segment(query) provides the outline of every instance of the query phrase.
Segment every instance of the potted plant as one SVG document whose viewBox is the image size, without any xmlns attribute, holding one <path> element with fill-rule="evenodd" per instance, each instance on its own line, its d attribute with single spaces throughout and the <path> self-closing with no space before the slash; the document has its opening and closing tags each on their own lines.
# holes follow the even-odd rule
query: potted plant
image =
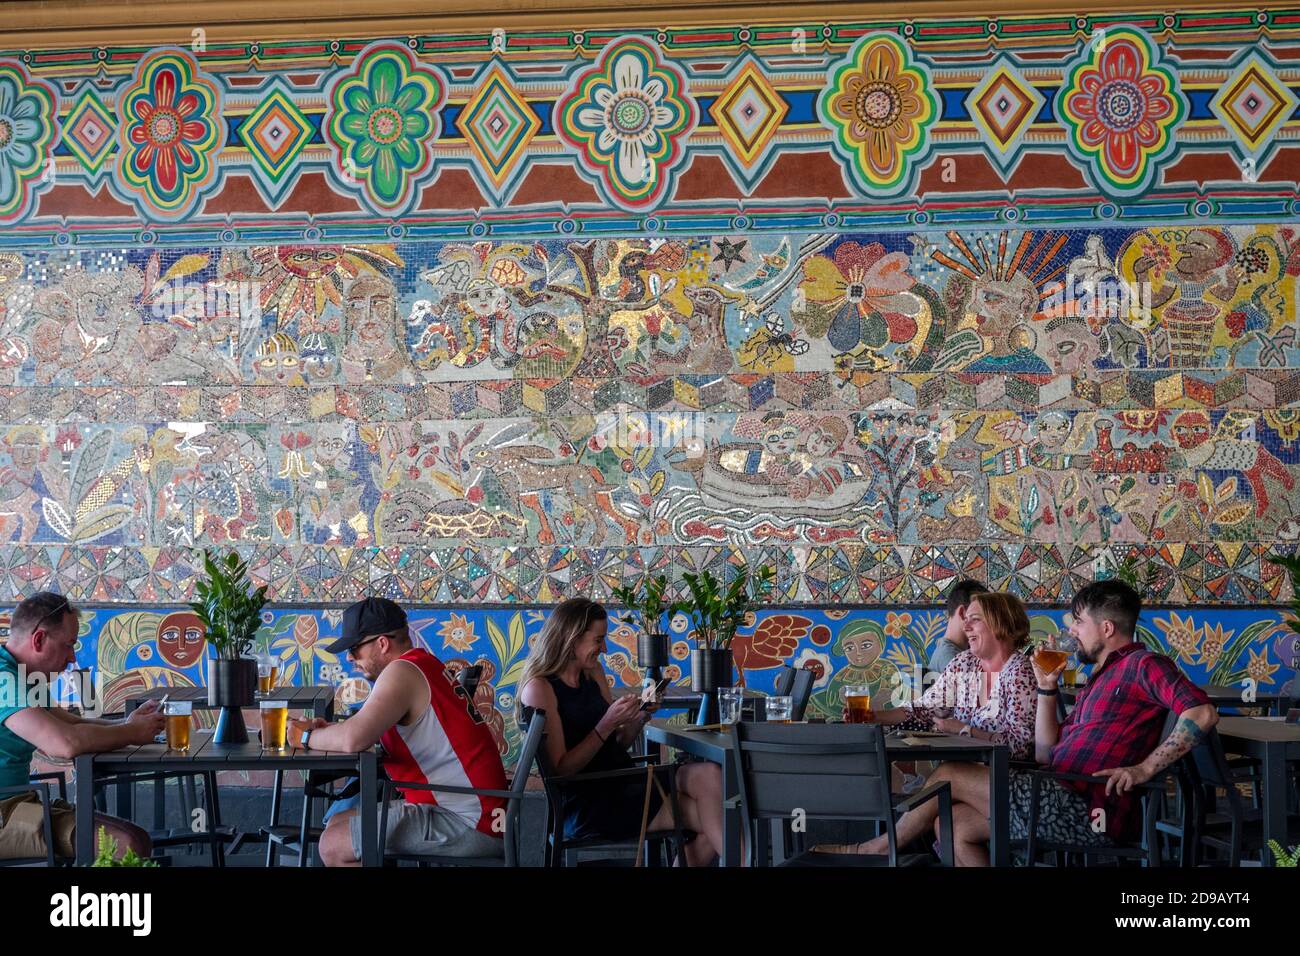
<svg viewBox="0 0 1300 956">
<path fill-rule="evenodd" d="M 1300 846 L 1292 847 L 1289 851 L 1284 849 L 1278 841 L 1272 840 L 1267 842 L 1275 858 L 1276 866 L 1283 868 L 1300 868 Z"/>
<path fill-rule="evenodd" d="M 247 581 L 247 563 L 233 553 L 216 562 L 206 549 L 203 554 L 205 577 L 195 583 L 196 600 L 189 605 L 205 626 L 207 639 L 216 656 L 208 661 L 207 686 L 210 706 L 221 708 L 213 739 L 216 744 L 245 744 L 249 740 L 240 708 L 252 706 L 257 685 L 257 665 L 255 660 L 245 656 L 252 647 L 266 600 L 266 585 L 250 592 Z"/>
<path fill-rule="evenodd" d="M 154 868 L 159 867 L 159 863 L 153 860 L 141 857 L 132 849 L 128 849 L 121 859 L 117 858 L 117 842 L 108 832 L 106 828 L 101 826 L 98 831 L 97 856 L 90 866 L 95 867 L 131 867 Z"/>
<path fill-rule="evenodd" d="M 613 587 L 613 593 L 628 610 L 636 612 L 641 619 L 642 631 L 638 638 L 638 665 L 646 669 L 650 679 L 658 679 L 660 671 L 668 664 L 668 644 L 667 637 L 662 628 L 662 616 L 669 606 L 666 598 L 667 578 L 662 575 L 646 580 L 640 595 L 630 586 Z"/>
<path fill-rule="evenodd" d="M 706 569 L 699 574 L 685 573 L 683 577 L 691 594 L 691 601 L 674 603 L 671 613 L 685 613 L 694 625 L 697 646 L 691 653 L 692 690 L 702 694 L 698 723 L 702 725 L 718 721 L 717 690 L 733 683 L 731 645 L 737 631 L 755 604 L 770 592 L 775 572 L 770 566 L 762 566 L 753 574 L 745 567 L 727 586 Z"/>
</svg>

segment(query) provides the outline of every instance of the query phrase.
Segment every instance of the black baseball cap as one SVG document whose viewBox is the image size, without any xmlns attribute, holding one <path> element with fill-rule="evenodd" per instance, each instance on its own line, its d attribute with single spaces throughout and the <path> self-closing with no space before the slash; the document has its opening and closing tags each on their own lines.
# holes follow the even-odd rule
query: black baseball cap
<svg viewBox="0 0 1300 956">
<path fill-rule="evenodd" d="M 344 612 L 341 637 L 327 646 L 326 650 L 332 653 L 343 653 L 371 636 L 391 633 L 407 626 L 407 615 L 397 603 L 383 597 L 370 597 L 350 605 Z"/>
</svg>

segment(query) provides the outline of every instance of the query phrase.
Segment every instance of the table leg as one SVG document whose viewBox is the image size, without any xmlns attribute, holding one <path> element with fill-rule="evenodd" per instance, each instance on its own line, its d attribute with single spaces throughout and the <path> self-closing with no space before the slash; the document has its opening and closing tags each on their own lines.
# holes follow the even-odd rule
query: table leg
<svg viewBox="0 0 1300 956">
<path fill-rule="evenodd" d="M 1277 840 L 1280 846 L 1287 847 L 1287 792 L 1288 788 L 1287 771 L 1288 766 L 1285 757 L 1285 745 L 1281 742 L 1265 743 L 1263 773 L 1264 802 L 1263 815 L 1265 845 L 1260 853 L 1263 866 L 1275 866 L 1274 854 L 1267 846 L 1268 840 Z"/>
<path fill-rule="evenodd" d="M 1009 756 L 1006 748 L 997 748 L 992 753 L 988 762 L 990 782 L 990 864 L 995 867 L 1010 867 L 1009 810 Z"/>
<path fill-rule="evenodd" d="M 742 864 L 741 851 L 741 826 L 739 809 L 729 806 L 730 802 L 739 795 L 736 764 L 729 748 L 724 758 L 722 767 L 723 781 L 724 815 L 723 844 L 720 863 L 723 867 L 738 867 Z"/>
<path fill-rule="evenodd" d="M 358 768 L 360 783 L 359 795 L 360 799 L 359 811 L 361 822 L 361 866 L 366 867 L 375 867 L 380 865 L 377 834 L 378 818 L 377 770 L 375 755 L 372 750 L 359 755 Z"/>
<path fill-rule="evenodd" d="M 76 834 L 77 866 L 89 866 L 95 858 L 96 835 L 94 831 L 94 801 L 93 754 L 84 754 L 77 757 L 75 762 L 76 782 Z"/>
</svg>

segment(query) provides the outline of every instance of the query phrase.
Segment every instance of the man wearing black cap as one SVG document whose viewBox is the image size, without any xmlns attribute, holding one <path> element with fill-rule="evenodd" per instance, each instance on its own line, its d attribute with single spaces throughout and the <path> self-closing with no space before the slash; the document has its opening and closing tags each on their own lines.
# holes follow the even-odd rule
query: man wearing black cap
<svg viewBox="0 0 1300 956">
<path fill-rule="evenodd" d="M 341 638 L 328 646 L 329 652 L 345 652 L 374 687 L 358 713 L 342 723 L 328 724 L 322 720 L 290 722 L 289 744 L 298 748 L 357 753 L 380 742 L 385 752 L 384 769 L 393 781 L 505 790 L 505 772 L 489 728 L 470 701 L 457 694 L 454 679 L 437 658 L 412 643 L 405 613 L 392 601 L 371 596 L 345 610 Z M 453 856 L 503 855 L 504 801 L 498 798 L 407 789 L 404 802 L 389 807 L 387 846 L 393 852 L 432 853 Z M 359 815 L 351 809 L 331 816 L 320 841 L 321 857 L 328 866 L 359 865 L 361 835 Z"/>
</svg>

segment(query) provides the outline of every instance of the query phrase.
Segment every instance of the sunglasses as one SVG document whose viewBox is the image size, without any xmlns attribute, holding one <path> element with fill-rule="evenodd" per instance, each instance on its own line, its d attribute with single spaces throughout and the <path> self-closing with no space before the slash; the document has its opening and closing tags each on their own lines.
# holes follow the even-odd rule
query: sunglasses
<svg viewBox="0 0 1300 956">
<path fill-rule="evenodd" d="M 33 632 L 41 626 L 46 621 L 57 614 L 60 614 L 69 608 L 69 603 L 66 597 L 56 607 L 48 612 L 37 621 L 32 629 Z"/>
<path fill-rule="evenodd" d="M 353 645 L 346 650 L 347 655 L 356 660 L 356 652 L 360 647 L 377 640 L 382 637 L 391 637 L 391 635 L 385 634 L 379 634 L 366 639 Z"/>
</svg>

